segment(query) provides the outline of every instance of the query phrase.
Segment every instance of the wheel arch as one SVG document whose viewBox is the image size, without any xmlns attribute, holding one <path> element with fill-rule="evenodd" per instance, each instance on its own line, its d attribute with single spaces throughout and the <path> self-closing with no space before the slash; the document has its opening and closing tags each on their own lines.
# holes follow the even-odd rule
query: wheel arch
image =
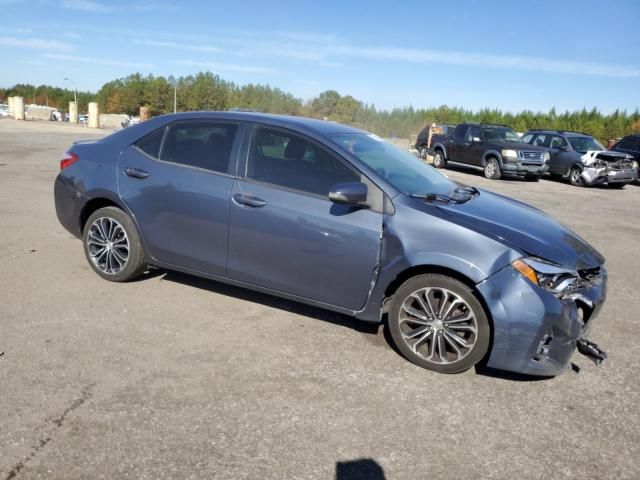
<svg viewBox="0 0 640 480">
<path fill-rule="evenodd" d="M 128 214 L 127 210 L 119 203 L 111 198 L 104 196 L 89 199 L 82 208 L 78 220 L 80 233 L 84 231 L 84 227 L 88 219 L 93 213 L 99 209 L 111 206 L 119 209 Z"/>
<path fill-rule="evenodd" d="M 483 168 L 486 164 L 486 161 L 490 158 L 495 158 L 498 162 L 498 163 L 501 167 L 503 164 L 502 158 L 500 153 L 498 151 L 494 150 L 489 150 L 485 152 L 481 161 L 481 165 Z"/>
<path fill-rule="evenodd" d="M 469 287 L 473 294 L 480 303 L 487 317 L 489 324 L 490 336 L 488 349 L 485 355 L 478 365 L 485 365 L 490 357 L 493 348 L 494 338 L 494 323 L 492 313 L 482 293 L 477 289 L 476 284 L 471 278 L 460 272 L 452 268 L 439 265 L 427 264 L 410 266 L 402 271 L 387 285 L 383 298 L 383 308 L 385 315 L 384 321 L 386 322 L 386 308 L 393 295 L 404 282 L 416 276 L 424 274 L 439 274 L 451 277 L 459 281 Z"/>
<path fill-rule="evenodd" d="M 433 152 L 439 151 L 442 153 L 443 157 L 444 161 L 445 160 L 447 159 L 447 155 L 446 148 L 442 143 L 437 143 L 431 148 L 435 151 Z"/>
</svg>

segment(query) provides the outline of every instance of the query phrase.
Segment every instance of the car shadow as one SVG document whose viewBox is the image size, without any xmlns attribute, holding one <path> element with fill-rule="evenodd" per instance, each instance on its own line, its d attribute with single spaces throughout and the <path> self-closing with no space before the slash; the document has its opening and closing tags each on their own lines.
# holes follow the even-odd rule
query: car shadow
<svg viewBox="0 0 640 480">
<path fill-rule="evenodd" d="M 242 300 L 253 302 L 265 306 L 290 312 L 344 327 L 363 333 L 377 336 L 380 328 L 380 324 L 361 321 L 349 316 L 278 297 L 235 286 L 196 276 L 168 270 L 156 270 L 154 274 L 145 278 L 151 278 L 163 275 L 162 280 L 174 282 Z"/>
<path fill-rule="evenodd" d="M 381 323 L 374 323 L 362 321 L 349 316 L 297 302 L 251 290 L 196 276 L 175 271 L 158 269 L 151 269 L 140 278 L 142 280 L 161 277 L 163 281 L 168 281 L 177 283 L 238 299 L 253 302 L 268 307 L 282 310 L 350 329 L 365 334 L 365 339 L 370 343 L 376 346 L 383 346 L 385 342 L 394 352 L 408 362 L 392 340 L 385 314 Z M 486 359 L 474 367 L 476 374 L 493 378 L 521 382 L 532 382 L 550 379 L 554 377 L 535 376 L 493 369 L 486 366 Z"/>
<path fill-rule="evenodd" d="M 367 458 L 348 461 L 342 461 L 336 462 L 335 480 L 385 480 L 386 478 L 383 468 L 374 459 Z"/>
<path fill-rule="evenodd" d="M 467 167 L 463 165 L 457 165 L 447 164 L 446 168 L 442 170 L 444 171 L 448 170 L 453 171 L 460 173 L 469 174 L 480 177 L 485 178 L 482 170 L 477 169 L 472 167 Z M 525 182 L 529 183 L 530 180 L 520 177 L 514 175 L 504 174 L 499 181 L 518 182 Z"/>
</svg>

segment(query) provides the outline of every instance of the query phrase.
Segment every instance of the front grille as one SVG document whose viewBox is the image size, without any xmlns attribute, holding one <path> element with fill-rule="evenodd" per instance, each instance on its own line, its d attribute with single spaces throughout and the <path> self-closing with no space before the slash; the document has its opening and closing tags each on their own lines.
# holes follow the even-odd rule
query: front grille
<svg viewBox="0 0 640 480">
<path fill-rule="evenodd" d="M 522 150 L 521 155 L 524 160 L 533 160 L 542 161 L 543 159 L 544 152 L 532 151 L 523 151 Z"/>
<path fill-rule="evenodd" d="M 612 162 L 608 165 L 611 170 L 622 170 L 630 169 L 634 168 L 632 162 L 628 161 L 620 161 L 616 162 Z"/>
</svg>

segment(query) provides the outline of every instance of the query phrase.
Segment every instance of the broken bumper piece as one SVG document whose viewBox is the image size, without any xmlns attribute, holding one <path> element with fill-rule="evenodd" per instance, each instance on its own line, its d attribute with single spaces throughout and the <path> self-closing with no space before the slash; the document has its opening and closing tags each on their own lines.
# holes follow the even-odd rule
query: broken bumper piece
<svg viewBox="0 0 640 480">
<path fill-rule="evenodd" d="M 584 338 L 580 338 L 577 342 L 577 346 L 578 352 L 584 355 L 594 362 L 597 365 L 601 365 L 603 361 L 607 358 L 607 354 L 596 344 Z"/>
<path fill-rule="evenodd" d="M 637 171 L 633 169 L 614 170 L 607 167 L 588 167 L 584 168 L 581 176 L 583 181 L 588 185 L 594 185 L 604 183 L 629 183 L 637 179 Z"/>
</svg>

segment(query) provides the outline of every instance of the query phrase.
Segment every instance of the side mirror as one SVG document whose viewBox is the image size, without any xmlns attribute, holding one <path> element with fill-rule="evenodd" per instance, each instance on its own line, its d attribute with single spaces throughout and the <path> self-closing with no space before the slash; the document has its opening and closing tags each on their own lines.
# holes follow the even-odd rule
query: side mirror
<svg viewBox="0 0 640 480">
<path fill-rule="evenodd" d="M 328 195 L 329 198 L 332 202 L 344 204 L 360 204 L 367 201 L 368 186 L 361 182 L 354 182 L 352 183 L 348 183 L 338 184 L 332 187 Z"/>
</svg>

